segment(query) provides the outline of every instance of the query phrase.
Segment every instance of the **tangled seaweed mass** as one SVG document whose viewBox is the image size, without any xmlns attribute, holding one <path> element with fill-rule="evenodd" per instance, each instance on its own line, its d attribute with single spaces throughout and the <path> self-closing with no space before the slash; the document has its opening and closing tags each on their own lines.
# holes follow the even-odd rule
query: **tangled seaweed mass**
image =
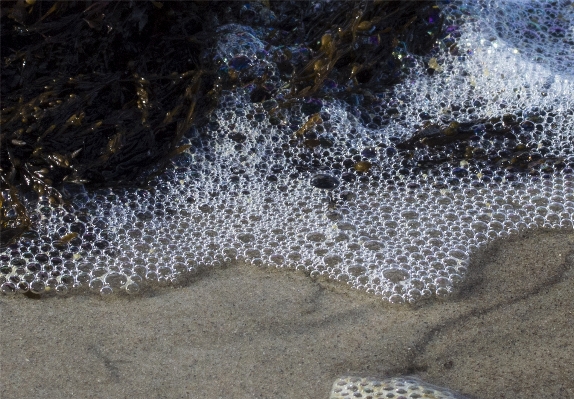
<svg viewBox="0 0 574 399">
<path fill-rule="evenodd" d="M 439 17 L 445 25 L 428 52 L 419 56 L 404 42 L 394 42 L 393 54 L 405 79 L 378 92 L 365 87 L 370 78 L 369 60 L 353 61 L 337 68 L 343 58 L 340 41 L 376 48 L 381 42 L 379 19 L 356 17 L 357 24 L 322 36 L 313 50 L 298 43 L 280 44 L 271 26 L 276 15 L 262 4 L 244 6 L 240 12 L 256 15 L 252 27 L 233 22 L 218 25 L 213 45 L 199 56 L 219 65 L 216 75 L 223 77 L 218 102 L 205 124 L 182 124 L 181 136 L 169 149 L 180 149 L 160 175 L 152 177 L 147 187 L 103 188 L 87 191 L 78 183 L 69 200 L 61 204 L 41 195 L 37 201 L 23 201 L 30 219 L 28 231 L 1 252 L 0 282 L 4 293 L 63 293 L 88 290 L 106 295 L 115 292 L 137 293 L 145 284 L 178 284 L 202 270 L 236 262 L 305 270 L 311 277 L 322 276 L 364 290 L 393 303 L 413 302 L 433 296 L 447 297 L 465 277 L 471 254 L 492 240 L 534 228 L 573 228 L 574 215 L 574 124 L 573 120 L 574 6 L 570 1 L 528 2 L 500 1 L 445 1 L 425 15 L 428 30 Z M 331 72 L 348 75 L 344 83 Z M 327 5 L 316 1 L 317 10 Z M 227 77 L 234 83 L 224 88 Z"/>
</svg>

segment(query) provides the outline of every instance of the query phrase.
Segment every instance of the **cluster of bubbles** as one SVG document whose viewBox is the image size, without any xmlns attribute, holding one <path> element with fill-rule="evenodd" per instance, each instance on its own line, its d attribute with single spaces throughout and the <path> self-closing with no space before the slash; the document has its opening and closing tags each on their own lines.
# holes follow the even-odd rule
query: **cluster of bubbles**
<svg viewBox="0 0 574 399">
<path fill-rule="evenodd" d="M 462 396 L 447 389 L 435 386 L 424 382 L 416 378 L 410 377 L 400 377 L 380 379 L 376 379 L 356 377 L 341 377 L 334 382 L 329 399 L 349 399 L 353 398 L 374 399 L 378 398 L 411 399 L 423 398 L 444 399 L 463 399 Z"/>
<path fill-rule="evenodd" d="M 557 73 L 566 72 L 574 70 L 574 54 L 572 50 L 574 43 L 574 30 L 571 25 L 574 17 L 574 7 L 571 0 L 564 0 L 552 2 L 541 2 L 537 5 L 532 2 L 515 0 L 517 1 L 506 1 L 494 8 L 494 12 L 490 13 L 485 21 L 494 29 L 498 37 L 512 47 L 514 52 L 519 52 L 525 57 L 534 62 L 540 63 L 546 67 L 552 69 Z M 508 15 L 513 15 L 513 24 L 508 24 Z M 493 0 L 485 6 L 486 11 L 492 7 Z"/>
<path fill-rule="evenodd" d="M 365 290 L 393 303 L 414 302 L 425 297 L 449 295 L 464 278 L 472 253 L 492 240 L 532 228 L 572 228 L 574 219 L 574 157 L 572 61 L 572 4 L 528 2 L 519 11 L 537 21 L 527 25 L 539 40 L 521 33 L 525 27 L 504 11 L 516 1 L 499 1 L 476 5 L 453 2 L 445 7 L 446 33 L 428 58 L 412 57 L 408 80 L 368 99 L 358 95 L 346 101 L 310 98 L 283 108 L 274 98 L 252 103 L 253 86 L 241 87 L 224 94 L 208 126 L 191 130 L 185 140 L 192 147 L 173 161 L 173 165 L 145 189 L 102 190 L 88 193 L 79 189 L 71 203 L 57 206 L 41 200 L 30 210 L 34 228 L 0 254 L 0 282 L 2 293 L 41 293 L 89 290 L 106 295 L 116 291 L 136 293 L 147 283 L 177 284 L 204 269 L 234 262 L 299 269 Z M 272 78 L 277 66 L 265 58 L 269 49 L 252 29 L 234 24 L 220 28 L 222 40 L 215 51 L 230 69 L 263 68 Z M 461 150 L 455 140 L 444 146 L 404 146 L 412 134 L 434 124 L 466 123 L 475 133 Z M 533 60 L 528 55 L 536 44 L 546 46 Z M 462 158 L 452 157 L 458 151 L 469 155 Z"/>
</svg>

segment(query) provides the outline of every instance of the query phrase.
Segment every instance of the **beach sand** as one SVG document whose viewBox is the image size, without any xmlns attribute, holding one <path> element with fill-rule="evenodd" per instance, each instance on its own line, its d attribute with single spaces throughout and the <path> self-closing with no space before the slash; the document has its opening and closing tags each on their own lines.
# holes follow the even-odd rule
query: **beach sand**
<svg viewBox="0 0 574 399">
<path fill-rule="evenodd" d="M 453 389 L 472 398 L 574 398 L 574 232 L 538 231 L 494 243 L 472 258 L 468 279 L 457 295 L 446 300 L 433 299 L 416 306 L 392 306 L 374 297 L 339 284 L 313 280 L 300 272 L 238 265 L 211 271 L 183 287 L 147 290 L 143 295 L 106 298 L 90 295 L 35 299 L 0 296 L 1 337 L 0 378 L 2 398 L 328 398 L 332 382 L 341 375 L 374 376 L 416 375 L 428 382 Z"/>
</svg>

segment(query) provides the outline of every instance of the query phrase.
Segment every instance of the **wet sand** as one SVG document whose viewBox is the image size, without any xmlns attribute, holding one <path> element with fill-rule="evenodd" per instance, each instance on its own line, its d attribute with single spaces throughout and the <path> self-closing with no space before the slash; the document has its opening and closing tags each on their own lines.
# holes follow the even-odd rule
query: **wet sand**
<svg viewBox="0 0 574 399">
<path fill-rule="evenodd" d="M 299 272 L 237 265 L 212 271 L 184 287 L 148 290 L 145 295 L 104 299 L 92 295 L 34 299 L 0 296 L 0 333 L 2 337 L 0 364 L 0 398 L 322 398 L 327 398 L 334 379 L 342 375 L 373 376 L 416 375 L 426 381 L 456 390 L 472 398 L 574 398 L 574 232 L 538 232 L 495 243 L 473 257 L 468 280 L 456 296 L 447 300 L 431 300 L 416 306 L 391 306 L 374 297 L 338 284 L 313 280 Z"/>
</svg>

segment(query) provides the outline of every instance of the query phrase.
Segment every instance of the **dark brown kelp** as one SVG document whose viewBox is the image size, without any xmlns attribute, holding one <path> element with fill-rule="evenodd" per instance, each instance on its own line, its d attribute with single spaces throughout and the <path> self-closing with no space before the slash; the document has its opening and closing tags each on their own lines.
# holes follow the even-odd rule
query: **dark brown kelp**
<svg viewBox="0 0 574 399">
<path fill-rule="evenodd" d="M 405 52 L 422 53 L 431 48 L 441 28 L 440 12 L 434 2 L 350 1 L 319 3 L 307 1 L 256 1 L 252 2 L 226 1 L 146 1 L 49 1 L 20 0 L 1 2 L 1 150 L 0 155 L 2 206 L 0 225 L 2 246 L 27 229 L 26 203 L 44 195 L 54 201 L 65 201 L 67 185 L 79 184 L 90 187 L 142 184 L 152 175 L 160 172 L 172 156 L 184 150 L 180 140 L 191 126 L 206 124 L 222 89 L 253 84 L 252 102 L 272 99 L 287 86 L 288 94 L 277 100 L 282 107 L 311 96 L 315 98 L 333 94 L 324 90 L 326 83 L 346 89 L 338 92 L 342 97 L 359 92 L 366 98 L 401 79 Z M 265 41 L 279 50 L 269 56 L 280 72 L 280 84 L 269 81 L 267 75 L 253 75 L 253 71 L 221 68 L 224 61 L 202 56 L 218 42 L 217 27 L 233 22 L 266 28 Z M 295 62 L 287 48 L 297 42 L 309 52 L 308 62 Z"/>
<path fill-rule="evenodd" d="M 2 2 L 2 148 L 1 156 L 3 204 L 2 219 L 2 240 L 4 244 L 27 227 L 25 209 L 17 194 L 26 191 L 60 200 L 63 184 L 113 185 L 145 181 L 145 176 L 159 169 L 170 157 L 183 149 L 179 145 L 182 136 L 199 117 L 204 118 L 216 104 L 213 77 L 202 69 L 197 59 L 201 46 L 193 37 L 204 29 L 198 19 L 202 5 L 191 3 L 127 2 L 17 2 Z"/>
</svg>

